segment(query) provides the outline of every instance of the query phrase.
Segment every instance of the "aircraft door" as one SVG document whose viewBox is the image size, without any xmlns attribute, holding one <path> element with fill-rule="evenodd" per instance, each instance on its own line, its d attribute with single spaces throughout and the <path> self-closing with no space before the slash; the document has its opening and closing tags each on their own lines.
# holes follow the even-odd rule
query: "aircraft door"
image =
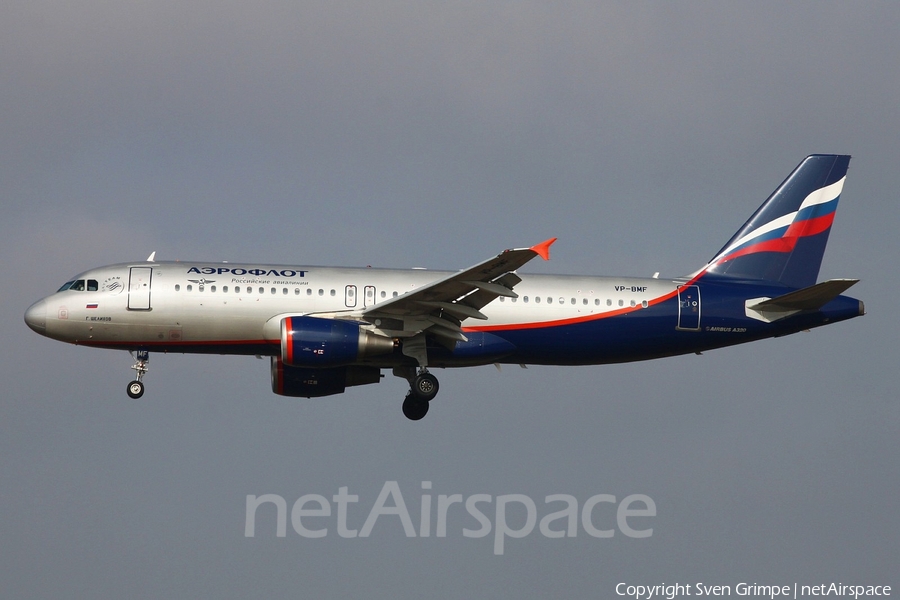
<svg viewBox="0 0 900 600">
<path fill-rule="evenodd" d="M 345 306 L 349 308 L 354 308 L 357 303 L 357 287 L 354 285 L 347 285 L 345 288 Z"/>
<path fill-rule="evenodd" d="M 374 305 L 376 302 L 375 297 L 376 299 L 376 291 L 375 286 L 365 286 L 364 291 L 364 306 L 367 307 Z"/>
<path fill-rule="evenodd" d="M 152 267 L 131 267 L 129 278 L 128 310 L 151 310 L 150 300 L 152 276 Z"/>
<path fill-rule="evenodd" d="M 678 291 L 678 323 L 676 329 L 681 330 L 699 331 L 700 327 L 700 320 L 701 304 L 699 287 L 695 285 L 688 286 L 679 286 Z"/>
</svg>

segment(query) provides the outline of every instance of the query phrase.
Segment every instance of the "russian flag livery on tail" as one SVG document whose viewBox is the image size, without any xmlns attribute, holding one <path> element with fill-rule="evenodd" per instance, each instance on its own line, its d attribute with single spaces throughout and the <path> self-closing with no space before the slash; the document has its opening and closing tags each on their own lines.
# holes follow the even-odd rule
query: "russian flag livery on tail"
<svg viewBox="0 0 900 600">
<path fill-rule="evenodd" d="M 637 361 L 693 353 L 802 331 L 864 315 L 863 302 L 842 294 L 858 280 L 836 279 L 815 283 L 846 177 L 849 155 L 812 155 L 803 160 L 705 267 L 688 276 L 667 279 L 524 274 L 518 270 L 535 257 L 548 260 L 555 237 L 529 247 L 508 250 L 459 272 L 203 262 L 155 261 L 155 252 L 144 262 L 114 264 L 85 271 L 27 309 L 24 321 L 43 336 L 73 344 L 130 351 L 137 377 L 126 387 L 129 397 L 141 398 L 151 351 L 270 356 L 271 391 L 284 396 L 313 398 L 341 394 L 348 387 L 378 384 L 385 370 L 409 383 L 402 411 L 411 421 L 424 418 L 440 386 L 430 369 L 496 364 L 593 365 Z"/>
<path fill-rule="evenodd" d="M 711 261 L 705 272 L 738 278 L 778 282 L 791 287 L 805 287 L 815 283 L 846 176 L 850 157 L 835 155 L 811 155 L 802 162 Z"/>
</svg>

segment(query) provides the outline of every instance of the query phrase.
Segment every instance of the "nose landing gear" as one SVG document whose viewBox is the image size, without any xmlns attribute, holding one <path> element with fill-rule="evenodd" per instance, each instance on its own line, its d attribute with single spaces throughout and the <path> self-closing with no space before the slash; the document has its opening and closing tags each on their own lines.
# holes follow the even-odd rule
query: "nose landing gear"
<svg viewBox="0 0 900 600">
<path fill-rule="evenodd" d="M 144 391 L 144 385 L 142 382 L 143 376 L 148 372 L 149 355 L 149 351 L 137 351 L 135 352 L 130 352 L 136 362 L 131 368 L 136 371 L 136 379 L 130 382 L 127 387 L 127 393 L 130 398 L 137 399 L 143 395 Z"/>
</svg>

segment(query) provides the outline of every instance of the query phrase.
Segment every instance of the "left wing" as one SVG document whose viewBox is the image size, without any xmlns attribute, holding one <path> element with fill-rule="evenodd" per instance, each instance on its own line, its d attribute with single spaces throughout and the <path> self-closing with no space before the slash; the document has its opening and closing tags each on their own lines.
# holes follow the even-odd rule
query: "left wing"
<svg viewBox="0 0 900 600">
<path fill-rule="evenodd" d="M 399 337 L 410 337 L 422 332 L 435 335 L 437 340 L 448 345 L 467 340 L 461 330 L 461 322 L 467 318 L 486 319 L 488 318 L 479 310 L 499 296 L 518 297 L 511 289 L 522 280 L 513 272 L 538 255 L 549 261 L 549 248 L 558 238 L 552 238 L 529 248 L 509 249 L 490 259 L 469 268 L 366 309 L 361 313 L 364 319 L 373 323 L 377 318 L 382 321 L 379 328 L 393 331 L 393 335 Z"/>
</svg>

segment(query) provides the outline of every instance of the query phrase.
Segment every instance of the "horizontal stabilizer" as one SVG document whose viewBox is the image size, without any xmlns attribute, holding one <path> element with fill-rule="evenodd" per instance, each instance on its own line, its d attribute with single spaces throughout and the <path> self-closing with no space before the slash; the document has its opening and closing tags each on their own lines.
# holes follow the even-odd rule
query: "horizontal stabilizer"
<svg viewBox="0 0 900 600">
<path fill-rule="evenodd" d="M 746 300 L 746 312 L 747 316 L 768 322 L 772 322 L 792 315 L 802 311 L 818 310 L 830 302 L 859 281 L 855 279 L 836 279 L 827 281 L 773 298 L 763 298 Z"/>
</svg>

